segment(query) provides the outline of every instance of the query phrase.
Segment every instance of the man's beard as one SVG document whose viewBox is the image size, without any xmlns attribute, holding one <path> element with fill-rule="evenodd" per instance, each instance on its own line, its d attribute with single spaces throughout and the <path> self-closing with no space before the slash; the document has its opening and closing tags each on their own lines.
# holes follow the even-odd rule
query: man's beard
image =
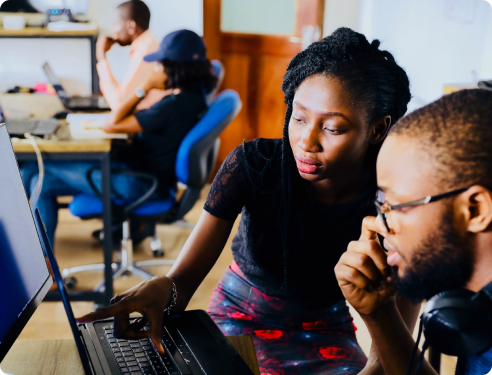
<svg viewBox="0 0 492 375">
<path fill-rule="evenodd" d="M 441 292 L 454 289 L 462 289 L 471 278 L 474 268 L 474 260 L 471 249 L 470 243 L 465 236 L 461 236 L 455 232 L 451 220 L 451 212 L 445 212 L 442 218 L 439 229 L 423 241 L 413 253 L 403 277 L 398 276 L 398 267 L 394 267 L 395 284 L 400 294 L 410 300 L 417 302 L 428 299 Z"/>
</svg>

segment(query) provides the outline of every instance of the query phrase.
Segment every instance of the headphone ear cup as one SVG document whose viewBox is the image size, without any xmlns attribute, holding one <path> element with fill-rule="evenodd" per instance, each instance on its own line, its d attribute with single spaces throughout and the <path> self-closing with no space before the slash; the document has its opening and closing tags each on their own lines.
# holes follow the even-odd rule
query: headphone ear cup
<svg viewBox="0 0 492 375">
<path fill-rule="evenodd" d="M 442 353 L 453 356 L 467 356 L 477 354 L 489 349 L 492 345 L 492 324 L 490 311 L 486 308 L 475 298 L 476 294 L 468 290 L 455 290 L 443 292 L 435 296 L 428 301 L 422 316 L 424 334 L 431 347 Z"/>
</svg>

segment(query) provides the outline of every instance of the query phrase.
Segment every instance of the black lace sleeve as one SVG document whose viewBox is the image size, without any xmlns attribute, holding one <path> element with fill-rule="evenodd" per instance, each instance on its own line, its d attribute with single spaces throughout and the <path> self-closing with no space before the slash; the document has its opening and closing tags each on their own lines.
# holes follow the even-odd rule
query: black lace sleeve
<svg viewBox="0 0 492 375">
<path fill-rule="evenodd" d="M 228 156 L 222 165 L 213 182 L 204 207 L 207 212 L 216 217 L 234 222 L 241 211 L 247 199 L 247 191 L 251 192 L 251 184 L 247 176 L 246 163 L 243 146 L 237 146 Z"/>
</svg>

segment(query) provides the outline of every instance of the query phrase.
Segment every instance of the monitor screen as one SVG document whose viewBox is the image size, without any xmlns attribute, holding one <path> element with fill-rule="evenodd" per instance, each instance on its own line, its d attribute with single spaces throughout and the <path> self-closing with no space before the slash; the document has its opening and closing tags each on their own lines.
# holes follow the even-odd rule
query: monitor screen
<svg viewBox="0 0 492 375">
<path fill-rule="evenodd" d="M 68 98 L 67 94 L 63 88 L 59 79 L 54 73 L 49 64 L 45 63 L 43 66 L 43 69 L 49 80 L 51 84 L 54 88 L 61 101 L 65 104 Z"/>
<path fill-rule="evenodd" d="M 0 11 L 5 12 L 15 12 L 32 13 L 36 13 L 40 11 L 34 7 L 30 4 L 29 0 L 7 0 L 1 5 L 0 10 Z"/>
<path fill-rule="evenodd" d="M 28 201 L 25 192 L 6 126 L 0 124 L 0 258 L 0 360 L 20 332 L 32 313 L 33 301 L 39 299 L 41 288 L 45 294 L 47 281 L 50 276 Z M 22 321 L 22 328 L 18 323 Z M 16 331 L 15 338 L 12 331 Z M 25 315 L 30 315 L 26 320 Z"/>
<path fill-rule="evenodd" d="M 6 119 L 5 114 L 2 107 L 1 108 L 1 103 L 0 106 L 0 123 L 2 123 L 6 122 Z"/>
<path fill-rule="evenodd" d="M 73 14 L 85 14 L 88 12 L 89 0 L 6 0 L 0 8 L 0 11 L 9 12 L 18 12 L 35 13 L 40 12 L 45 13 L 49 9 L 70 9 Z"/>
</svg>

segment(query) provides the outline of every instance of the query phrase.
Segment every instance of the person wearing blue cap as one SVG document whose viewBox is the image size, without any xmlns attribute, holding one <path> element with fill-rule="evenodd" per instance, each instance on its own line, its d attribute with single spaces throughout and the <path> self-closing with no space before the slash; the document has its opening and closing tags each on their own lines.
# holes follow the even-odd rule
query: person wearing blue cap
<svg viewBox="0 0 492 375">
<path fill-rule="evenodd" d="M 205 44 L 200 36 L 190 30 L 179 30 L 166 36 L 155 53 L 145 56 L 146 62 L 157 62 L 160 68 L 120 106 L 112 112 L 103 130 L 109 133 L 126 133 L 132 135 L 130 144 L 126 144 L 112 150 L 112 169 L 128 169 L 152 174 L 159 179 L 158 195 L 164 197 L 170 194 L 170 190 L 176 190 L 177 181 L 174 169 L 175 162 L 179 146 L 186 135 L 207 111 L 205 95 L 215 88 L 217 80 L 213 73 L 211 64 L 207 57 Z M 93 193 L 86 177 L 87 170 L 99 166 L 97 162 L 62 162 L 46 161 L 43 189 L 37 204 L 52 244 L 57 224 L 58 208 L 57 197 L 85 193 Z M 112 188 L 121 198 L 134 199 L 142 195 L 149 188 L 148 183 L 127 175 L 112 174 Z M 166 96 L 151 107 L 134 114 L 134 110 L 144 97 L 146 93 L 153 89 L 166 89 Z M 26 163 L 21 170 L 25 186 L 29 194 L 36 187 L 38 172 L 36 163 Z M 94 173 L 96 185 L 101 185 L 100 175 Z"/>
</svg>

